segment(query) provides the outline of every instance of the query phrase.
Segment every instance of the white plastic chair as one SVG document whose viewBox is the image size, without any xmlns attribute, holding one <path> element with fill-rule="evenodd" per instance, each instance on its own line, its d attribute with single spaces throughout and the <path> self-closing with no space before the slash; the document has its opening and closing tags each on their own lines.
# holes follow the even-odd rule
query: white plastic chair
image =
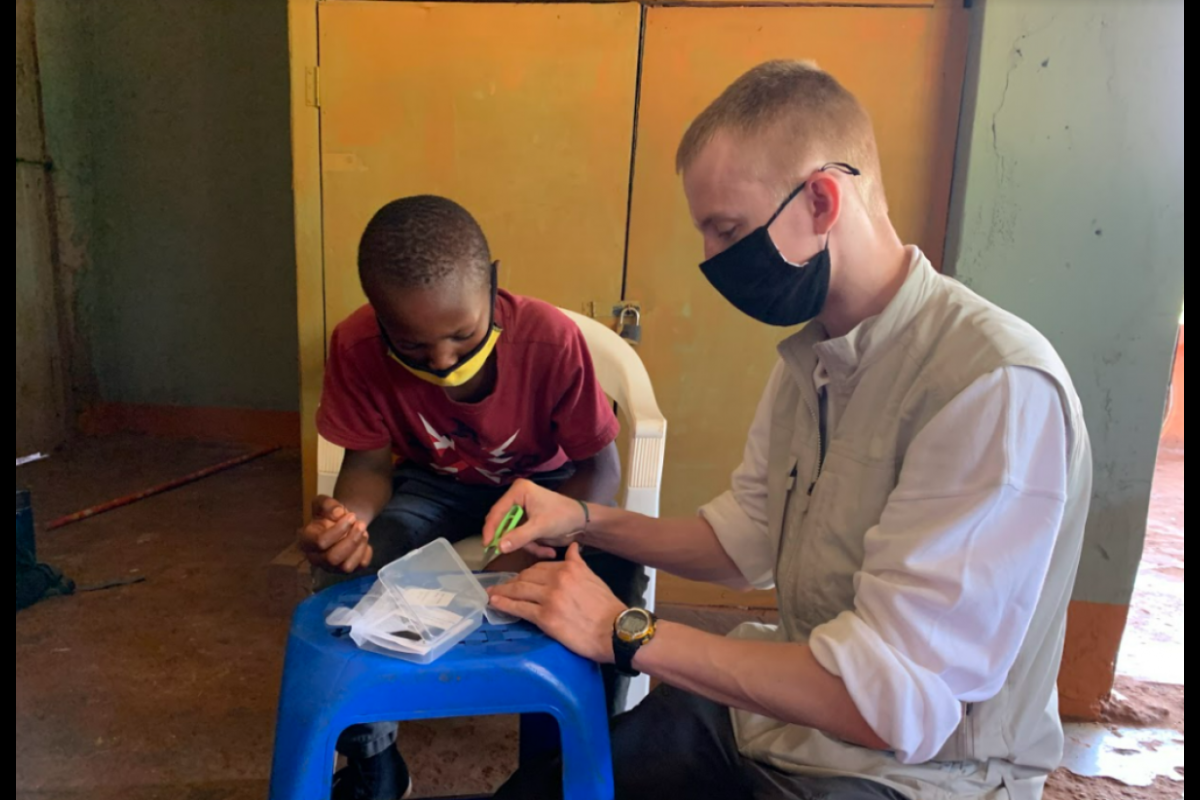
<svg viewBox="0 0 1200 800">
<path fill-rule="evenodd" d="M 603 390 L 617 405 L 627 424 L 628 460 L 623 473 L 625 483 L 623 506 L 626 510 L 653 517 L 659 517 L 662 480 L 665 462 L 667 423 L 657 403 L 648 372 L 632 347 L 612 330 L 596 320 L 574 312 L 563 310 L 564 314 L 578 325 L 587 342 L 599 382 Z M 344 457 L 344 450 L 319 437 L 318 448 L 318 493 L 333 495 Z M 483 550 L 478 539 L 467 539 L 455 546 L 469 567 L 478 570 L 483 568 Z M 635 708 L 649 693 L 649 677 L 643 676 L 630 687 L 627 709 Z M 647 608 L 654 611 L 657 579 L 656 571 L 648 570 Z"/>
</svg>

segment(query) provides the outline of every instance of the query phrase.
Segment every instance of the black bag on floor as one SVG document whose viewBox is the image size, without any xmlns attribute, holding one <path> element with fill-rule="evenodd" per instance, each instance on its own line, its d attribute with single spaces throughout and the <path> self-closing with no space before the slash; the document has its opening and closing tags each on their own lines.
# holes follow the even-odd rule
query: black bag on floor
<svg viewBox="0 0 1200 800">
<path fill-rule="evenodd" d="M 16 577 L 16 611 L 23 610 L 47 598 L 74 594 L 76 588 L 74 583 L 63 576 L 61 572 L 47 565 L 39 564 L 25 571 L 18 570 Z"/>
<path fill-rule="evenodd" d="M 74 594 L 75 585 L 54 568 L 37 562 L 36 545 L 30 496 L 28 491 L 16 489 L 16 558 L 15 563 L 16 611 L 23 610 L 49 597 Z"/>
</svg>

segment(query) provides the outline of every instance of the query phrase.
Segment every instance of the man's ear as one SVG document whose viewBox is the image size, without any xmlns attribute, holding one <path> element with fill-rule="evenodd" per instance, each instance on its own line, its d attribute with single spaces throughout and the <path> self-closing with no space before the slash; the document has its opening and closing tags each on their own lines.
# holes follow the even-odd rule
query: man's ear
<svg viewBox="0 0 1200 800">
<path fill-rule="evenodd" d="M 814 232 L 821 237 L 825 235 L 836 226 L 842 210 L 843 195 L 841 185 L 834 176 L 822 172 L 817 174 L 811 179 L 807 195 L 814 222 Z"/>
</svg>

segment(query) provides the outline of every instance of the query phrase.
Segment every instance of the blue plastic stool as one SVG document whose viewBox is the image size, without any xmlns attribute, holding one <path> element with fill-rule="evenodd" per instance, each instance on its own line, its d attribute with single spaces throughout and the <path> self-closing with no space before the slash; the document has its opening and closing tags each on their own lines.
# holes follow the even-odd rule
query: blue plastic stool
<svg viewBox="0 0 1200 800">
<path fill-rule="evenodd" d="M 352 605 L 372 587 L 371 578 L 338 587 L 306 601 L 295 614 L 286 658 L 270 793 L 271 800 L 329 800 L 337 739 L 349 726 L 365 723 L 499 715 L 522 715 L 522 761 L 560 744 L 544 737 L 554 727 L 544 714 L 556 721 L 562 744 L 565 800 L 614 800 L 614 787 L 607 707 L 600 670 L 529 626 L 484 627 L 431 666 L 416 665 L 359 650 L 346 633 L 329 629 L 324 620 L 335 606 Z"/>
</svg>

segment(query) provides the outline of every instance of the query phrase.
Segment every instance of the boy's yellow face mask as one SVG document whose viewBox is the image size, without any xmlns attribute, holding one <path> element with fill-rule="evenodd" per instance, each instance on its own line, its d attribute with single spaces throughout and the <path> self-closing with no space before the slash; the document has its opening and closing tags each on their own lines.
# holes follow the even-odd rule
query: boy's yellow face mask
<svg viewBox="0 0 1200 800">
<path fill-rule="evenodd" d="M 435 370 L 423 365 L 417 364 L 400 355 L 392 343 L 381 320 L 379 320 L 379 327 L 390 357 L 416 377 L 433 385 L 443 388 L 455 388 L 463 386 L 479 375 L 495 350 L 502 330 L 495 322 L 495 313 L 498 291 L 498 276 L 499 262 L 493 262 L 491 269 L 491 309 L 492 318 L 488 335 L 474 348 L 460 359 L 458 363 L 446 370 Z"/>
<path fill-rule="evenodd" d="M 454 366 L 447 370 L 436 370 L 414 364 L 403 357 L 388 343 L 389 356 L 416 377 L 433 385 L 445 388 L 456 388 L 467 384 L 479 374 L 496 348 L 502 329 L 493 324 L 489 334 L 469 353 Z"/>
</svg>

